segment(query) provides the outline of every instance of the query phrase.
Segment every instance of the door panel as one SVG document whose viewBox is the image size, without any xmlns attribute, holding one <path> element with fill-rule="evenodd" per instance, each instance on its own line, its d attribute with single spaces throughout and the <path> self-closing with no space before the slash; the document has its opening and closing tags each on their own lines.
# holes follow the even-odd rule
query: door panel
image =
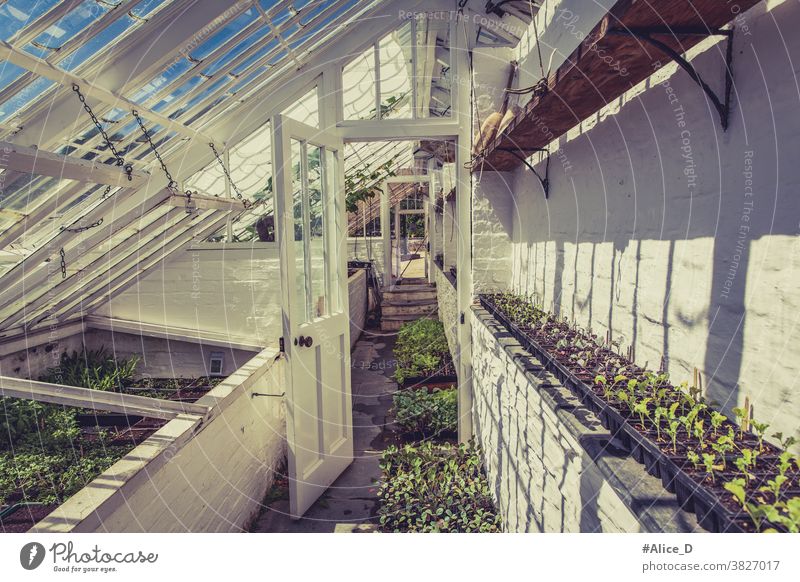
<svg viewBox="0 0 800 582">
<path fill-rule="evenodd" d="M 346 288 L 347 273 L 344 240 L 344 195 L 342 173 L 342 143 L 336 137 L 282 116 L 276 116 L 272 121 L 274 162 L 276 181 L 277 233 L 281 255 L 282 285 L 283 332 L 288 363 L 287 380 L 287 436 L 289 452 L 290 510 L 293 517 L 299 518 L 353 460 L 351 392 L 350 388 L 349 317 Z"/>
</svg>

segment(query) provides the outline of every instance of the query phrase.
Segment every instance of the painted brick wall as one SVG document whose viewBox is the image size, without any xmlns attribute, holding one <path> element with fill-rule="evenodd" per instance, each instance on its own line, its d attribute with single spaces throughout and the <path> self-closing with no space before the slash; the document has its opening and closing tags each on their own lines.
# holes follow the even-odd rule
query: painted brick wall
<svg viewBox="0 0 800 582">
<path fill-rule="evenodd" d="M 515 201 L 509 182 L 509 174 L 496 172 L 484 172 L 474 178 L 473 195 L 473 284 L 476 293 L 510 288 L 512 277 L 512 239 L 511 235 L 515 213 Z"/>
<path fill-rule="evenodd" d="M 449 349 L 454 358 L 458 356 L 458 341 L 457 337 L 458 321 L 457 295 L 455 287 L 446 277 L 440 268 L 434 264 L 433 269 L 437 293 L 438 310 L 439 318 L 443 323 Z"/>
<path fill-rule="evenodd" d="M 660 481 L 648 475 L 638 463 L 616 450 L 610 434 L 582 404 L 534 359 L 482 309 L 473 309 L 473 351 L 474 430 L 484 453 L 484 464 L 507 532 L 599 532 L 690 531 L 696 528 L 694 517 L 679 510 L 675 497 L 663 489 Z"/>
<path fill-rule="evenodd" d="M 796 196 L 800 175 L 795 153 L 800 147 L 800 102 L 793 73 L 800 58 L 800 36 L 782 33 L 800 27 L 800 5 L 780 0 L 760 3 L 736 20 L 732 70 L 735 82 L 729 128 L 724 133 L 705 95 L 683 70 L 671 64 L 551 144 L 550 195 L 545 201 L 539 181 L 523 166 L 505 178 L 514 195 L 513 226 L 505 231 L 512 239 L 513 287 L 519 292 L 536 295 L 547 307 L 604 337 L 608 331 L 624 350 L 633 345 L 638 363 L 657 369 L 663 357 L 674 382 L 691 381 L 695 367 L 703 373 L 707 396 L 729 413 L 749 396 L 756 418 L 771 424 L 769 431 L 800 436 L 800 364 L 795 347 L 800 341 L 800 306 L 798 242 L 800 211 Z M 547 45 L 558 48 L 554 65 L 579 42 L 574 33 L 587 31 L 596 23 L 605 0 L 594 6 L 575 0 L 548 1 L 538 24 Z M 724 88 L 724 42 L 710 37 L 689 53 L 690 61 L 717 92 Z M 522 87 L 537 80 L 538 63 L 533 43 L 524 43 Z M 481 240 L 488 227 L 476 222 L 476 242 Z M 544 172 L 543 157 L 536 155 L 537 171 Z"/>
</svg>

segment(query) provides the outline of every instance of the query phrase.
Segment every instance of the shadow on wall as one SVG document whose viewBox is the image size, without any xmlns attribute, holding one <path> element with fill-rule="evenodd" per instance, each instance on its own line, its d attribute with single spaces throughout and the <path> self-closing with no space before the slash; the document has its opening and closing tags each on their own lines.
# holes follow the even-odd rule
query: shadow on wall
<svg viewBox="0 0 800 582">
<path fill-rule="evenodd" d="M 510 178 L 517 204 L 513 232 L 514 288 L 538 296 L 547 308 L 591 327 L 602 338 L 608 330 L 623 351 L 632 345 L 639 363 L 657 370 L 663 358 L 675 381 L 689 379 L 695 366 L 705 373 L 707 397 L 728 412 L 748 395 L 755 404 L 755 416 L 772 424 L 771 431 L 796 432 L 800 403 L 795 386 L 800 364 L 793 351 L 800 340 L 797 323 L 800 295 L 797 289 L 800 206 L 796 198 L 800 174 L 795 158 L 800 142 L 797 88 L 792 76 L 792 62 L 800 59 L 800 36 L 777 33 L 800 27 L 800 6 L 786 1 L 768 10 L 763 3 L 744 15 L 735 35 L 733 108 L 727 133 L 721 130 L 716 112 L 687 74 L 674 66 L 635 95 L 584 123 L 578 135 L 560 138 L 561 152 L 551 160 L 549 201 L 542 198 L 538 181 L 523 167 Z M 725 43 L 717 42 L 691 61 L 711 86 L 722 90 Z"/>
</svg>

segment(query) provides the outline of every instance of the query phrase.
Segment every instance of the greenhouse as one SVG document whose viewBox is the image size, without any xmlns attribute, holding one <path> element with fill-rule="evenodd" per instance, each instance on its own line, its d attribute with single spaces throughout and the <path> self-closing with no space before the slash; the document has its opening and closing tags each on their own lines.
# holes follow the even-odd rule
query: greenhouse
<svg viewBox="0 0 800 582">
<path fill-rule="evenodd" d="M 800 5 L 789 0 L 430 0 L 0 0 L 0 533 L 139 532 L 668 532 L 800 532 L 800 399 L 795 373 L 800 373 L 800 246 L 798 84 Z"/>
</svg>

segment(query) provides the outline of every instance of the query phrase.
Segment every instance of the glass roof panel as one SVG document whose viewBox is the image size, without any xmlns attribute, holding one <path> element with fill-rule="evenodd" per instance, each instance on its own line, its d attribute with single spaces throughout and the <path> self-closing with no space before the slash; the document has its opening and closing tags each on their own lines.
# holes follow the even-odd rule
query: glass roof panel
<svg viewBox="0 0 800 582">
<path fill-rule="evenodd" d="M 256 9 L 251 7 L 235 18 L 226 24 L 209 39 L 191 51 L 191 56 L 195 59 L 200 60 L 204 59 L 220 46 L 259 17 L 259 13 Z"/>
<path fill-rule="evenodd" d="M 38 99 L 50 88 L 56 84 L 54 82 L 43 78 L 38 78 L 16 94 L 0 105 L 0 121 L 3 121 L 22 111 L 33 104 L 38 104 Z"/>
<path fill-rule="evenodd" d="M 62 46 L 73 37 L 82 32 L 106 14 L 112 8 L 108 5 L 91 0 L 84 0 L 83 2 L 68 12 L 34 39 L 33 43 L 24 48 L 29 52 L 34 52 L 38 45 L 52 49 L 56 49 Z"/>
<path fill-rule="evenodd" d="M 5 88 L 25 73 L 25 69 L 17 66 L 7 61 L 5 61 L 0 68 L 0 91 Z"/>
<path fill-rule="evenodd" d="M 33 22 L 57 4 L 60 0 L 9 0 L 0 7 L 0 39 L 4 40 L 8 40 L 25 27 Z"/>
<path fill-rule="evenodd" d="M 265 25 L 259 28 L 229 51 L 220 58 L 213 62 L 210 66 L 203 70 L 203 73 L 207 75 L 213 75 L 222 68 L 253 45 L 267 37 L 270 33 L 270 27 Z"/>
</svg>

